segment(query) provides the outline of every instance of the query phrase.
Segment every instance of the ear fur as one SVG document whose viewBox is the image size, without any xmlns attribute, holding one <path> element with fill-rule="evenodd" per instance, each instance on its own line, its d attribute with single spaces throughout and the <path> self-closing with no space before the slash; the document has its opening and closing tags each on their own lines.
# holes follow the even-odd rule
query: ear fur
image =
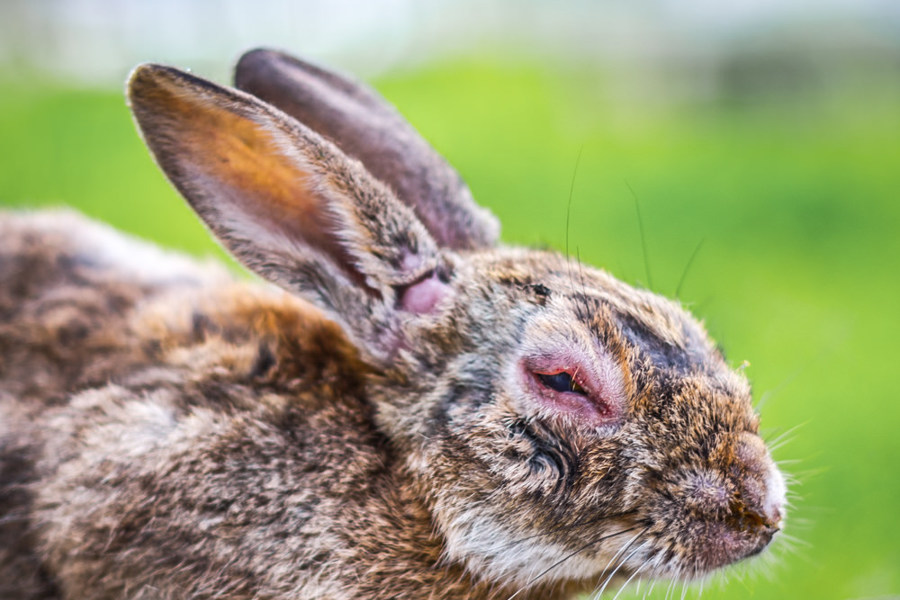
<svg viewBox="0 0 900 600">
<path fill-rule="evenodd" d="M 383 359 L 395 350 L 398 312 L 411 304 L 403 301 L 404 292 L 433 277 L 441 268 L 441 256 L 434 240 L 412 212 L 362 166 L 313 131 L 253 96 L 216 85 L 170 67 L 149 64 L 136 67 L 128 82 L 128 99 L 140 132 L 162 170 L 226 248 L 253 271 L 283 287 L 309 298 L 337 318 L 371 357 Z"/>
<path fill-rule="evenodd" d="M 284 111 L 332 141 L 346 153 L 360 160 L 373 175 L 390 186 L 400 200 L 412 208 L 439 244 L 454 249 L 475 249 L 494 246 L 499 236 L 499 222 L 489 211 L 476 205 L 467 186 L 450 166 L 387 101 L 362 84 L 277 51 L 258 49 L 246 53 L 236 65 L 235 85 Z"/>
</svg>

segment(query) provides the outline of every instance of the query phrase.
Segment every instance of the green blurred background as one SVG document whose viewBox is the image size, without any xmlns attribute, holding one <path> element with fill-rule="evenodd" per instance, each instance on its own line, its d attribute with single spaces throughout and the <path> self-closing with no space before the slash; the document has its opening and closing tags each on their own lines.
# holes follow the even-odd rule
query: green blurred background
<svg viewBox="0 0 900 600">
<path fill-rule="evenodd" d="M 130 67 L 143 60 L 168 62 L 223 81 L 240 50 L 257 45 L 277 46 L 361 75 L 384 93 L 461 172 L 480 202 L 500 216 L 505 243 L 564 247 L 571 189 L 570 248 L 587 261 L 627 281 L 680 299 L 701 317 L 736 366 L 746 360 L 768 438 L 787 437 L 774 453 L 794 479 L 786 534 L 766 558 L 732 570 L 704 587 L 703 598 L 886 598 L 900 595 L 900 397 L 897 384 L 900 235 L 900 9 L 892 1 L 740 2 L 727 6 L 701 0 L 621 2 L 417 2 L 410 0 L 315 2 L 4 0 L 0 13 L 0 206 L 70 205 L 118 227 L 195 254 L 220 253 L 155 167 L 135 133 L 119 90 Z M 622 596 L 642 597 L 645 585 Z M 643 244 L 636 204 L 643 219 Z"/>
</svg>

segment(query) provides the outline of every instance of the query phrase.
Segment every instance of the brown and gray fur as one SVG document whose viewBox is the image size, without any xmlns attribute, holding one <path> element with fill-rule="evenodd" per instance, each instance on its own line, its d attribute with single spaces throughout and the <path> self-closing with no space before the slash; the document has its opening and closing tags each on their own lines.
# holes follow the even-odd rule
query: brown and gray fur
<svg viewBox="0 0 900 600">
<path fill-rule="evenodd" d="M 237 65 L 238 92 L 161 65 L 140 65 L 128 81 L 129 101 L 139 129 L 160 167 L 224 246 L 272 285 L 235 280 L 221 268 L 164 252 L 69 212 L 4 213 L 0 224 L 0 598 L 57 599 L 566 598 L 632 577 L 693 579 L 762 551 L 779 529 L 783 511 L 783 481 L 759 436 L 745 377 L 730 368 L 698 322 L 675 303 L 551 252 L 497 246 L 497 221 L 475 203 L 457 175 L 388 104 L 359 84 L 276 52 L 254 50 Z M 550 376 L 571 378 L 571 388 L 559 389 Z"/>
</svg>

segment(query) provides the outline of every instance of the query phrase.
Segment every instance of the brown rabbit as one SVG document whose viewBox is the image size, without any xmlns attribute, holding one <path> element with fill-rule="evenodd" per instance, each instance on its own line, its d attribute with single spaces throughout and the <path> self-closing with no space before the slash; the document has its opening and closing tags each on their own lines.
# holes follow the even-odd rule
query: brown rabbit
<svg viewBox="0 0 900 600">
<path fill-rule="evenodd" d="M 77 599 L 562 598 L 634 579 L 694 579 L 763 550 L 783 522 L 784 483 L 760 437 L 745 377 L 729 368 L 698 322 L 676 304 L 552 252 L 497 246 L 498 226 L 447 164 L 380 97 L 356 83 L 281 54 L 262 50 L 248 53 L 237 66 L 237 92 L 168 67 L 142 64 L 131 75 L 127 93 L 138 127 L 161 168 L 223 245 L 254 272 L 281 288 L 234 280 L 220 268 L 163 252 L 71 213 L 4 214 L 0 227 L 0 597 Z"/>
</svg>

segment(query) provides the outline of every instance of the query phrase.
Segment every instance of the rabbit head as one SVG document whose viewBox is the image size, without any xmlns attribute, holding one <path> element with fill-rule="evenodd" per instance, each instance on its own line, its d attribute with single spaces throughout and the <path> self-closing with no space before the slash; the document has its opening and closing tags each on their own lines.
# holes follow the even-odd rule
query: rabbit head
<svg viewBox="0 0 900 600">
<path fill-rule="evenodd" d="M 137 124 L 160 166 L 221 243 L 253 272 L 316 305 L 339 323 L 371 367 L 365 391 L 394 456 L 431 509 L 434 528 L 443 537 L 445 558 L 464 565 L 476 577 L 511 585 L 582 580 L 594 586 L 604 574 L 692 578 L 762 551 L 781 526 L 785 485 L 760 437 L 747 381 L 727 364 L 700 324 L 677 304 L 556 253 L 498 246 L 496 218 L 476 205 L 460 178 L 388 104 L 362 85 L 276 52 L 248 52 L 237 67 L 237 92 L 168 67 L 143 64 L 132 73 L 128 93 Z"/>
</svg>

